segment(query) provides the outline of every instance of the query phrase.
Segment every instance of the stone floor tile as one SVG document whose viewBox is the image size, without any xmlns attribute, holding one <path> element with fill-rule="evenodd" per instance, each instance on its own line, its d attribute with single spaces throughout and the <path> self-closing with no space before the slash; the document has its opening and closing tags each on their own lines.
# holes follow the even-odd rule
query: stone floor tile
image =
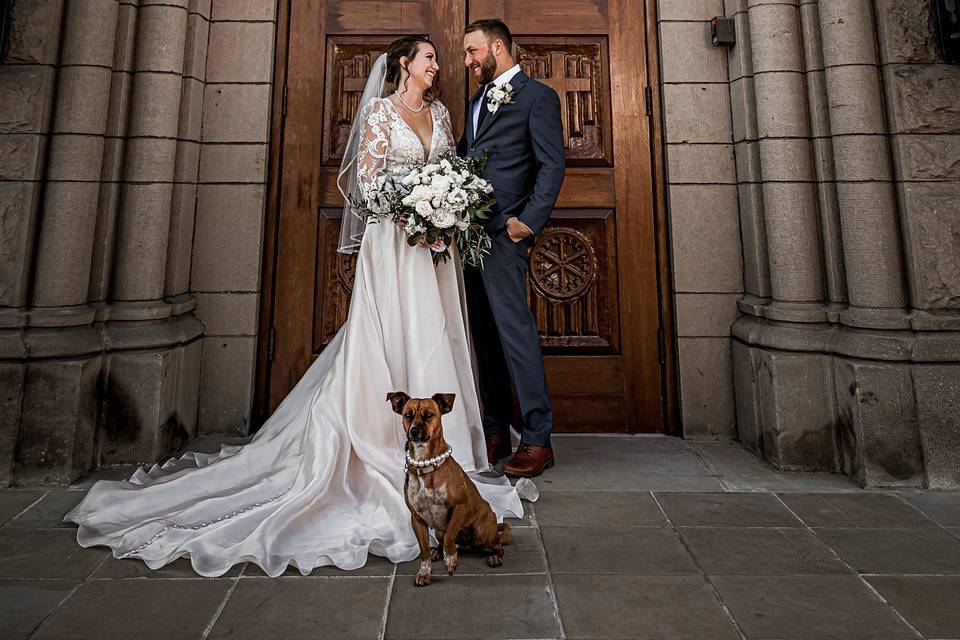
<svg viewBox="0 0 960 640">
<path fill-rule="evenodd" d="M 241 580 L 214 625 L 208 638 L 229 638 L 259 640 L 267 638 L 282 638 L 286 640 L 333 638 L 348 640 L 377 638 L 381 628 L 390 580 L 386 578 L 307 578 L 297 577 L 255 580 Z"/>
<path fill-rule="evenodd" d="M 555 575 L 563 573 L 584 574 L 649 574 L 663 575 L 694 574 L 697 570 L 690 557 L 672 530 L 664 528 L 554 527 L 542 527 L 541 531 L 551 572 Z"/>
<path fill-rule="evenodd" d="M 899 495 L 943 526 L 952 527 L 960 527 L 960 492 L 903 491 Z"/>
<path fill-rule="evenodd" d="M 698 527 L 677 529 L 703 571 L 709 574 L 759 575 L 820 574 L 841 574 L 850 572 L 844 563 L 840 561 L 827 545 L 806 529 L 784 528 L 739 528 L 725 527 L 717 528 Z"/>
<path fill-rule="evenodd" d="M 871 576 L 866 579 L 916 629 L 929 638 L 960 638 L 960 576 Z"/>
<path fill-rule="evenodd" d="M 711 576 L 710 579 L 747 638 L 764 638 L 816 640 L 841 640 L 919 638 L 905 623 L 856 576 Z"/>
<path fill-rule="evenodd" d="M 387 640 L 413 639 L 418 640 L 438 639 L 481 638 L 491 640 L 501 638 L 559 638 L 560 632 L 545 576 L 449 576 L 436 574 L 428 587 L 415 587 L 412 578 L 397 578 L 393 587 L 385 636 Z"/>
<path fill-rule="evenodd" d="M 223 579 L 207 579 L 202 581 L 196 580 L 105 580 L 87 581 L 62 605 L 58 611 L 44 622 L 33 637 L 35 640 L 139 638 L 200 638 L 234 581 Z"/>
<path fill-rule="evenodd" d="M 19 640 L 27 638 L 37 627 L 70 593 L 80 583 L 76 581 L 52 580 L 18 580 L 16 581 L 0 581 L 0 638 L 7 640 Z"/>
<path fill-rule="evenodd" d="M 545 557 L 539 539 L 537 529 L 530 527 L 511 529 L 511 543 L 504 547 L 503 566 L 496 568 L 489 567 L 486 562 L 486 555 L 472 550 L 463 550 L 459 552 L 459 565 L 455 575 L 540 574 L 546 573 Z M 398 575 L 411 576 L 415 575 L 419 567 L 419 559 L 400 564 L 397 568 Z M 442 561 L 433 562 L 433 569 L 435 573 L 445 572 Z"/>
<path fill-rule="evenodd" d="M 195 579 L 206 579 L 194 571 L 188 558 L 180 558 L 158 570 L 152 570 L 140 559 L 116 559 L 110 556 L 99 565 L 90 576 L 91 579 L 164 578 Z M 244 567 L 245 563 L 240 563 L 230 568 L 228 572 L 221 577 L 227 578 L 239 576 Z"/>
<path fill-rule="evenodd" d="M 818 535 L 861 573 L 896 574 L 960 573 L 960 541 L 945 530 L 934 528 L 902 529 L 881 529 L 847 528 L 843 529 L 816 529 Z"/>
<path fill-rule="evenodd" d="M 0 578 L 38 578 L 61 579 L 84 579 L 101 562 L 108 552 L 105 547 L 93 548 L 83 548 L 77 543 L 75 531 L 52 529 L 24 529 L 5 527 L 0 530 Z"/>
<path fill-rule="evenodd" d="M 762 493 L 725 493 L 715 494 L 693 493 L 658 493 L 656 497 L 667 516 L 675 526 L 718 526 L 745 527 L 749 526 L 768 527 L 801 527 L 802 523 L 785 508 L 774 495 Z"/>
<path fill-rule="evenodd" d="M 86 493 L 81 491 L 52 490 L 38 502 L 16 517 L 7 522 L 7 526 L 27 528 L 69 528 L 76 529 L 76 524 L 69 522 L 63 522 L 63 516 L 81 502 Z"/>
<path fill-rule="evenodd" d="M 358 569 L 348 571 L 342 570 L 334 566 L 324 566 L 313 569 L 309 576 L 314 577 L 341 577 L 345 576 L 384 577 L 393 575 L 395 565 L 382 557 L 370 554 L 364 566 Z M 241 578 L 267 578 L 266 574 L 260 566 L 252 562 L 247 562 L 243 572 Z M 287 567 L 281 577 L 303 577 L 299 569 L 291 565 Z"/>
<path fill-rule="evenodd" d="M 538 478 L 537 484 L 543 490 L 578 491 L 693 492 L 721 492 L 725 489 L 717 478 L 707 475 L 683 475 L 647 474 L 634 470 L 630 472 L 613 473 L 599 472 L 584 467 L 577 470 L 564 470 L 556 475 Z M 548 472 L 560 471 L 557 467 Z"/>
<path fill-rule="evenodd" d="M 895 495 L 882 493 L 860 492 L 856 493 L 819 493 L 781 494 L 781 499 L 810 527 L 858 527 L 881 528 L 908 527 L 932 527 L 936 525 L 931 519 Z"/>
<path fill-rule="evenodd" d="M 641 526 L 666 526 L 667 522 L 655 500 L 649 493 L 641 492 L 562 491 L 545 491 L 541 492 L 537 507 L 537 523 L 541 526 L 605 526 L 618 527 Z"/>
<path fill-rule="evenodd" d="M 740 638 L 735 628 L 701 576 L 576 575 L 556 575 L 554 579 L 558 603 L 566 637 L 570 639 L 591 638 L 620 638 L 701 639 L 720 640 Z"/>
<path fill-rule="evenodd" d="M 44 496 L 47 491 L 41 490 L 22 490 L 4 489 L 0 491 L 0 525 L 2 525 L 14 517 L 29 506 Z"/>
</svg>

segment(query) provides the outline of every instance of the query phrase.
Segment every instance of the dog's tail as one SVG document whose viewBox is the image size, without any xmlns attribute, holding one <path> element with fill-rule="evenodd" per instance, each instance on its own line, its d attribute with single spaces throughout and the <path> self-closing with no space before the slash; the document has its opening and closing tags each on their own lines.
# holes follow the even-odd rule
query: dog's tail
<svg viewBox="0 0 960 640">
<path fill-rule="evenodd" d="M 511 538 L 511 530 L 509 524 L 505 523 L 498 524 L 498 528 L 500 536 L 500 541 L 502 545 L 509 545 Z"/>
</svg>

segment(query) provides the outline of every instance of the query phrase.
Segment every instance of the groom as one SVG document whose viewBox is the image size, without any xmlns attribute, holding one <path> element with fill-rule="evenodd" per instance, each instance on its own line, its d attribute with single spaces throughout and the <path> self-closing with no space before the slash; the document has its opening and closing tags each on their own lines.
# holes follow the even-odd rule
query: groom
<svg viewBox="0 0 960 640">
<path fill-rule="evenodd" d="M 548 221 L 564 179 L 565 157 L 559 98 L 553 89 L 525 75 L 512 57 L 512 36 L 501 20 L 489 19 L 472 22 L 466 29 L 464 39 L 465 64 L 473 73 L 481 87 L 466 105 L 465 132 L 458 145 L 458 154 L 467 158 L 490 152 L 483 175 L 494 186 L 495 208 L 485 226 L 494 243 L 482 270 L 467 268 L 465 275 L 470 321 L 478 361 L 480 390 L 488 458 L 492 465 L 511 453 L 509 429 L 513 406 L 511 388 L 516 392 L 523 418 L 520 446 L 503 470 L 510 476 L 535 477 L 554 464 L 550 440 L 552 413 L 535 322 L 527 303 L 526 279 L 529 249 Z"/>
</svg>

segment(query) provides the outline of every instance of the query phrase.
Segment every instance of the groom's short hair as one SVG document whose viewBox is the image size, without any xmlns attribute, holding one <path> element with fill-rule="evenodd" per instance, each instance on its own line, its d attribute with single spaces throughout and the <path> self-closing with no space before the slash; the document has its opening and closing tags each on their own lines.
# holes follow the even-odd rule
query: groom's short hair
<svg viewBox="0 0 960 640">
<path fill-rule="evenodd" d="M 508 51 L 512 52 L 512 37 L 509 29 L 505 23 L 498 19 L 481 19 L 470 23 L 466 28 L 465 33 L 469 33 L 477 31 L 482 31 L 487 37 L 490 43 L 498 39 L 502 40 Z"/>
</svg>

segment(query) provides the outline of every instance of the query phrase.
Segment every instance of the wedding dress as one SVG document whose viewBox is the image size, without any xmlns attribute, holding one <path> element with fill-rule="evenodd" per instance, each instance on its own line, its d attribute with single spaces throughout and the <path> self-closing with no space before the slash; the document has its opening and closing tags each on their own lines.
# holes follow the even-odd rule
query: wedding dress
<svg viewBox="0 0 960 640">
<path fill-rule="evenodd" d="M 97 481 L 82 502 L 63 518 L 79 524 L 78 541 L 81 546 L 108 545 L 116 557 L 138 557 L 154 570 L 186 555 L 199 575 L 220 576 L 238 562 L 255 562 L 270 576 L 280 575 L 290 563 L 305 575 L 321 564 L 353 569 L 364 566 L 369 552 L 399 563 L 415 558 L 419 551 L 403 496 L 405 439 L 400 416 L 393 413 L 385 395 L 397 389 L 422 398 L 441 392 L 456 393 L 453 411 L 443 417 L 444 435 L 457 462 L 466 470 L 499 518 L 523 516 L 520 494 L 536 500 L 536 486 L 522 479 L 514 489 L 505 477 L 489 472 L 472 361 L 461 268 L 458 256 L 435 267 L 428 248 L 408 246 L 403 230 L 391 221 L 366 225 L 359 247 L 354 288 L 347 321 L 271 417 L 246 445 L 223 445 L 217 454 L 189 453 L 146 471 L 141 466 L 128 481 Z M 437 101 L 429 105 L 434 130 L 428 150 L 387 98 L 376 98 L 367 105 L 356 170 L 361 192 L 370 197 L 386 178 L 403 174 L 411 165 L 440 156 L 455 148 L 447 109 Z"/>
</svg>

